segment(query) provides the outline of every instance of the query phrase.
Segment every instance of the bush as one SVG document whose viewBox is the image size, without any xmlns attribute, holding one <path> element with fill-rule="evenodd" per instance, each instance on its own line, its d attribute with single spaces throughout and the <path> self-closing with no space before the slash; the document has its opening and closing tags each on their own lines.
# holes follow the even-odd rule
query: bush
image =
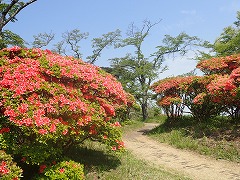
<svg viewBox="0 0 240 180">
<path fill-rule="evenodd" d="M 84 178 L 83 165 L 80 164 L 71 160 L 69 161 L 63 161 L 52 166 L 48 167 L 45 165 L 40 166 L 39 173 L 43 174 L 36 177 L 35 176 L 35 180 L 41 180 L 48 179 L 55 180 L 64 179 L 83 180 Z"/>
<path fill-rule="evenodd" d="M 114 77 L 94 65 L 86 63 L 81 60 L 70 57 L 64 57 L 53 53 L 47 50 L 43 51 L 39 49 L 24 49 L 17 47 L 3 49 L 0 52 L 0 129 L 1 134 L 0 143 L 0 149 L 4 149 L 7 153 L 12 154 L 20 159 L 24 159 L 27 164 L 35 164 L 37 165 L 57 160 L 64 155 L 69 148 L 75 144 L 81 143 L 87 139 L 99 141 L 106 144 L 114 149 L 117 147 L 122 148 L 121 133 L 118 127 L 120 124 L 111 120 L 117 108 L 127 105 L 127 101 L 126 94 L 121 85 Z"/>
<path fill-rule="evenodd" d="M 3 180 L 16 180 L 21 177 L 22 177 L 22 169 L 16 165 L 17 164 L 12 161 L 12 157 L 4 152 L 5 151 L 0 151 L 0 179 Z"/>
</svg>

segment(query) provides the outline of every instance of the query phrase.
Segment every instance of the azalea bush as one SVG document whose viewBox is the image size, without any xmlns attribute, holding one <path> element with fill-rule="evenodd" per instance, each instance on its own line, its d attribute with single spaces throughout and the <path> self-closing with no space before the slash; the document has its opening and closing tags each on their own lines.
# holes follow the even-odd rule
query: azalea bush
<svg viewBox="0 0 240 180">
<path fill-rule="evenodd" d="M 237 120 L 239 119 L 240 111 L 240 86 L 239 88 L 240 82 L 240 54 L 235 54 L 230 56 L 214 58 L 207 60 L 202 61 L 197 64 L 197 68 L 201 69 L 202 71 L 206 73 L 206 77 L 209 74 L 213 74 L 215 75 L 213 79 L 207 86 L 208 93 L 212 96 L 212 101 L 220 105 L 222 105 L 222 112 L 224 112 L 228 114 L 232 119 Z"/>
<path fill-rule="evenodd" d="M 162 107 L 168 117 L 168 118 L 172 119 L 180 117 L 183 115 L 183 111 L 187 104 L 186 102 L 189 100 L 189 96 L 186 95 L 188 90 L 189 85 L 193 82 L 194 76 L 183 77 L 179 76 L 180 77 L 171 77 L 160 80 L 154 83 L 151 87 L 152 90 L 157 93 L 158 97 L 157 104 Z"/>
<path fill-rule="evenodd" d="M 154 83 L 151 87 L 158 97 L 158 105 L 164 109 L 166 113 L 169 118 L 181 117 L 183 113 L 183 109 L 186 107 L 190 110 L 192 115 L 199 120 L 205 120 L 211 117 L 216 116 L 222 113 L 226 113 L 233 119 L 239 119 L 240 109 L 240 87 L 239 89 L 240 81 L 240 54 L 223 57 L 218 57 L 207 60 L 203 60 L 197 64 L 197 68 L 201 69 L 205 73 L 204 76 L 182 76 L 166 78 Z"/>
<path fill-rule="evenodd" d="M 18 47 L 4 49 L 0 51 L 0 112 L 2 117 L 0 120 L 0 132 L 1 137 L 0 142 L 0 148 L 29 164 L 41 164 L 47 161 L 52 162 L 60 157 L 74 144 L 81 143 L 87 139 L 97 140 L 106 144 L 114 149 L 117 148 L 121 149 L 123 145 L 119 128 L 120 124 L 111 120 L 116 114 L 115 110 L 128 104 L 127 96 L 121 85 L 113 76 L 100 69 L 99 67 L 86 63 L 81 60 L 70 57 L 65 57 L 55 54 L 48 50 L 32 49 L 25 49 Z"/>
</svg>

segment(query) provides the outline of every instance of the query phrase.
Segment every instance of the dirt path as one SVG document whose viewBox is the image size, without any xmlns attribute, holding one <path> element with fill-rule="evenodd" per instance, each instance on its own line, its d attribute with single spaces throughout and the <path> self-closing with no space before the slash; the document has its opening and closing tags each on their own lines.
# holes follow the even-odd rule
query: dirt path
<svg viewBox="0 0 240 180">
<path fill-rule="evenodd" d="M 230 162 L 222 160 L 217 160 L 207 157 L 191 152 L 183 150 L 176 149 L 168 145 L 154 141 L 145 135 L 143 133 L 157 126 L 157 124 L 150 123 L 146 123 L 144 127 L 135 131 L 129 133 L 124 136 L 123 139 L 126 145 L 126 148 L 130 150 L 134 154 L 138 157 L 146 160 L 150 161 L 155 164 L 160 165 L 169 169 L 169 168 L 179 172 L 195 180 L 240 180 L 240 164 Z"/>
</svg>

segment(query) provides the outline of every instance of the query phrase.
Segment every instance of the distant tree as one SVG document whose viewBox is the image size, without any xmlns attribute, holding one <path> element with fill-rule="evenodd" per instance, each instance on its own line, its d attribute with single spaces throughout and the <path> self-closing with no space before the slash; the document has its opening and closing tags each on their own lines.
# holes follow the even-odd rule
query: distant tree
<svg viewBox="0 0 240 180">
<path fill-rule="evenodd" d="M 214 43 L 214 51 L 220 56 L 225 56 L 240 53 L 240 15 L 240 11 L 238 11 L 237 14 L 237 20 L 234 24 L 234 25 L 226 27 L 223 32 L 216 40 Z"/>
<path fill-rule="evenodd" d="M 89 34 L 85 32 L 81 33 L 79 29 L 72 29 L 74 30 L 64 32 L 62 35 L 62 40 L 53 45 L 54 46 L 53 51 L 59 54 L 61 54 L 67 56 L 73 56 L 76 58 L 82 58 L 82 56 L 80 44 L 83 39 L 87 39 Z M 106 34 L 104 34 L 100 37 L 92 39 L 92 46 L 93 50 L 91 55 L 87 56 L 86 58 L 89 63 L 94 64 L 101 55 L 101 54 L 104 49 L 114 45 L 119 39 L 121 35 L 121 31 L 117 29 L 116 31 L 110 32 Z M 32 44 L 34 48 L 35 47 L 41 48 L 45 46 L 50 45 L 48 44 L 54 40 L 55 34 L 51 33 L 41 33 L 37 35 L 34 36 L 34 40 Z"/>
<path fill-rule="evenodd" d="M 54 35 L 51 31 L 51 33 L 46 33 L 47 32 L 43 33 L 40 33 L 37 35 L 32 36 L 34 37 L 34 42 L 33 40 L 32 46 L 35 48 L 41 48 L 48 45 L 54 38 L 55 37 L 55 33 Z"/>
<path fill-rule="evenodd" d="M 80 51 L 80 46 L 79 44 L 81 40 L 86 39 L 87 39 L 87 38 L 89 34 L 90 33 L 81 33 L 79 29 L 75 29 L 71 31 L 66 31 L 66 32 L 62 34 L 63 40 L 69 45 L 70 49 L 73 53 L 73 55 L 74 57 L 79 59 L 82 58 L 82 55 Z M 65 51 L 66 53 L 66 50 Z"/>
<path fill-rule="evenodd" d="M 79 59 L 82 58 L 82 54 L 80 51 L 80 43 L 83 39 L 87 39 L 89 34 L 90 33 L 83 33 L 78 29 L 73 29 L 73 30 L 62 33 L 62 40 L 53 45 L 52 51 L 62 55 L 69 56 L 74 56 L 74 57 Z M 51 32 L 49 33 L 43 32 L 45 33 L 39 33 L 38 35 L 34 35 L 34 41 L 31 43 L 33 47 L 40 48 L 46 47 L 47 46 L 54 40 L 55 34 Z"/>
<path fill-rule="evenodd" d="M 13 22 L 17 21 L 16 16 L 19 12 L 29 5 L 37 1 L 38 0 L 31 0 L 27 2 L 25 2 L 17 0 L 11 0 L 10 2 L 6 0 L 0 0 L 0 49 L 1 49 L 8 46 L 9 45 L 16 45 L 23 46 L 24 44 L 24 40 L 18 35 L 8 30 L 3 30 L 3 29 L 9 22 Z"/>
<path fill-rule="evenodd" d="M 187 51 L 189 46 L 193 44 L 198 41 L 198 37 L 189 37 L 186 33 L 182 33 L 175 37 L 171 37 L 170 35 L 166 35 L 162 42 L 164 44 L 161 46 L 157 46 L 157 51 L 147 57 L 143 52 L 143 45 L 145 40 L 148 36 L 152 28 L 160 22 L 152 23 L 149 21 L 144 21 L 141 29 L 137 28 L 134 24 L 131 24 L 127 33 L 127 37 L 120 42 L 117 47 L 119 48 L 133 46 L 135 50 L 134 53 L 128 53 L 125 57 L 119 58 L 115 58 L 111 59 L 111 65 L 113 73 L 119 80 L 122 84 L 126 91 L 134 95 L 136 99 L 141 106 L 143 120 L 146 120 L 148 116 L 148 103 L 152 96 L 150 89 L 150 85 L 155 79 L 162 71 L 166 70 L 166 67 L 162 65 L 165 55 L 175 53 L 179 53 L 183 56 Z"/>
</svg>

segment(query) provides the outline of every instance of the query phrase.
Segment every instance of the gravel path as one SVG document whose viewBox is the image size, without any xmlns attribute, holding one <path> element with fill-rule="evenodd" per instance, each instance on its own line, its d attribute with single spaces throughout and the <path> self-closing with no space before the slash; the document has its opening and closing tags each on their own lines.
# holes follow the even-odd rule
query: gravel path
<svg viewBox="0 0 240 180">
<path fill-rule="evenodd" d="M 140 129 L 130 132 L 123 137 L 126 147 L 129 150 L 138 157 L 149 161 L 157 165 L 172 169 L 181 173 L 195 180 L 240 180 L 240 164 L 236 163 L 229 162 L 224 160 L 217 160 L 194 153 L 189 151 L 177 149 L 165 144 L 157 142 L 143 134 L 158 125 L 151 123 L 146 123 L 144 127 Z"/>
</svg>

